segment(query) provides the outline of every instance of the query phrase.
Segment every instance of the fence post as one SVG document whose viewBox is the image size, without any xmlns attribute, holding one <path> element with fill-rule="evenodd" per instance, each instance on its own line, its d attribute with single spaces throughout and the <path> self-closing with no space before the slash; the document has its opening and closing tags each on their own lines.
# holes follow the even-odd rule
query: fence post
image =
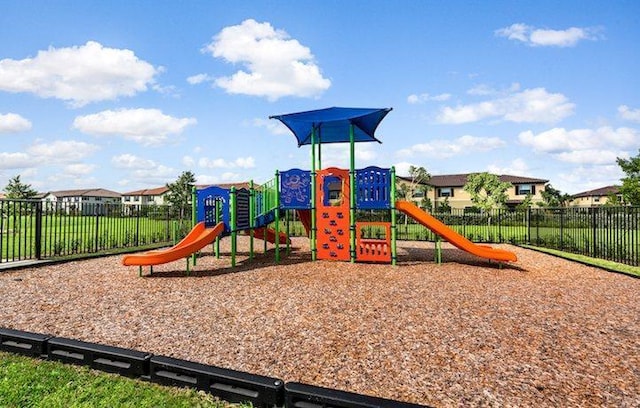
<svg viewBox="0 0 640 408">
<path fill-rule="evenodd" d="M 592 220 L 592 240 L 593 246 L 592 255 L 593 257 L 597 257 L 597 246 L 596 242 L 597 236 L 596 230 L 597 231 L 596 212 L 598 211 L 598 207 L 593 207 L 591 208 Z"/>
<path fill-rule="evenodd" d="M 39 260 L 41 259 L 42 233 L 42 217 L 43 215 L 42 202 L 38 200 L 35 204 L 35 238 L 34 246 L 35 244 L 35 259 Z"/>
<path fill-rule="evenodd" d="M 100 229 L 100 220 L 98 216 L 98 206 L 94 204 L 93 207 L 93 212 L 96 217 L 96 224 L 95 243 L 95 247 L 97 253 L 98 251 L 100 236 L 99 227 Z"/>
<path fill-rule="evenodd" d="M 561 208 L 560 211 L 560 250 L 564 250 L 563 234 L 564 224 L 564 208 Z"/>
<path fill-rule="evenodd" d="M 527 244 L 531 245 L 531 215 L 532 211 L 531 207 L 527 207 L 526 218 L 526 223 L 527 233 L 526 240 Z"/>
</svg>

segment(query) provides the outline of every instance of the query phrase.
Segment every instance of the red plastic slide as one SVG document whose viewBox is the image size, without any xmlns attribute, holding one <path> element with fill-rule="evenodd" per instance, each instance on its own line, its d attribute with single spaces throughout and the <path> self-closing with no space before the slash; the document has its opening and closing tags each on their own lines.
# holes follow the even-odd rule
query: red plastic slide
<svg viewBox="0 0 640 408">
<path fill-rule="evenodd" d="M 271 243 L 276 243 L 276 234 L 274 229 L 270 228 L 266 228 L 266 238 L 265 235 L 265 228 L 256 228 L 254 231 L 254 238 L 263 239 Z M 286 233 L 280 232 L 279 244 L 283 245 L 288 243 Z"/>
<path fill-rule="evenodd" d="M 474 255 L 487 259 L 498 261 L 508 261 L 513 262 L 517 261 L 516 255 L 509 251 L 493 248 L 488 246 L 475 244 L 446 225 L 410 202 L 404 201 L 396 201 L 396 209 L 405 213 L 420 223 L 458 248 Z"/>
<path fill-rule="evenodd" d="M 186 237 L 173 247 L 162 250 L 154 250 L 141 253 L 123 256 L 122 264 L 126 266 L 148 266 L 162 264 L 185 258 L 201 249 L 215 240 L 224 230 L 224 223 L 220 223 L 212 228 L 205 228 L 204 221 L 196 225 Z"/>
<path fill-rule="evenodd" d="M 307 236 L 310 236 L 311 226 L 311 210 L 297 210 L 299 218 L 305 229 L 307 233 Z"/>
</svg>

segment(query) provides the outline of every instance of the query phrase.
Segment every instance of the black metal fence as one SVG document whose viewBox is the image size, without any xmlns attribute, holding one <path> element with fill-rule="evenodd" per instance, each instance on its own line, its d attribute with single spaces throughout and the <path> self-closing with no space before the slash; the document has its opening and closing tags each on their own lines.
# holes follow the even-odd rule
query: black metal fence
<svg viewBox="0 0 640 408">
<path fill-rule="evenodd" d="M 191 214 L 181 216 L 169 206 L 116 204 L 52 203 L 35 200 L 0 200 L 0 263 L 34 259 L 48 259 L 73 255 L 93 254 L 118 250 L 168 245 L 183 237 L 191 227 Z M 496 210 L 489 213 L 477 213 L 461 210 L 432 214 L 456 231 L 474 242 L 527 244 L 564 251 L 640 267 L 640 207 L 625 207 L 563 208 L 534 208 L 520 211 Z M 437 237 L 428 229 L 403 214 L 398 214 L 397 238 L 401 240 L 418 240 L 435 241 Z M 364 221 L 390 221 L 390 211 L 359 211 L 357 217 Z M 306 235 L 301 223 L 294 222 L 289 226 L 291 235 Z M 290 220 L 295 221 L 295 212 L 289 212 Z"/>
<path fill-rule="evenodd" d="M 640 267 L 640 207 L 628 207 L 605 207 L 583 208 L 576 207 L 560 208 L 533 208 L 526 210 L 497 210 L 486 213 L 480 213 L 454 209 L 450 212 L 431 214 L 460 234 L 475 242 L 490 243 L 528 244 L 617 262 Z M 438 238 L 430 230 L 404 214 L 399 214 L 397 220 L 397 239 L 402 240 L 413 240 L 434 241 Z M 390 211 L 358 211 L 357 218 L 362 221 L 390 221 Z M 291 232 L 295 235 L 302 236 L 306 234 L 301 224 L 294 222 Z"/>
<path fill-rule="evenodd" d="M 168 245 L 185 235 L 191 227 L 190 213 L 186 219 L 180 220 L 177 214 L 169 206 L 86 203 L 58 202 L 44 202 L 37 200 L 6 200 L 0 200 L 0 263 L 28 260 L 49 259 L 77 255 L 85 255 L 122 250 L 128 248 L 138 248 Z"/>
</svg>

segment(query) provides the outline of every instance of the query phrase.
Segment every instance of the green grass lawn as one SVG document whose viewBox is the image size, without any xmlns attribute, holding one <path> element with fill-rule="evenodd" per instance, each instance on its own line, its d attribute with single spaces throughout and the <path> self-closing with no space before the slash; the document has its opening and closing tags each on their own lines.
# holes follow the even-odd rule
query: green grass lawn
<svg viewBox="0 0 640 408">
<path fill-rule="evenodd" d="M 237 406 L 248 407 L 244 405 L 233 405 L 216 399 L 209 394 L 188 389 L 167 387 L 92 370 L 86 367 L 67 365 L 61 363 L 41 360 L 0 352 L 0 406 L 9 408 L 106 407 L 151 407 L 185 407 L 220 408 Z"/>
</svg>

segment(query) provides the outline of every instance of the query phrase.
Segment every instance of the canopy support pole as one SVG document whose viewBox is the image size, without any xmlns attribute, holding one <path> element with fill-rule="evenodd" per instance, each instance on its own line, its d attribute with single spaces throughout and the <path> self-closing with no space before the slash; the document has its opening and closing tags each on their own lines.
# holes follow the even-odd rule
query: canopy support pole
<svg viewBox="0 0 640 408">
<path fill-rule="evenodd" d="M 316 226 L 316 187 L 317 183 L 316 176 L 316 170 L 315 163 L 316 165 L 315 154 L 315 125 L 312 126 L 311 141 L 311 157 L 312 155 L 311 172 L 312 185 L 311 192 L 311 243 L 312 261 L 315 261 L 317 258 L 317 249 Z"/>
<path fill-rule="evenodd" d="M 355 206 L 355 146 L 354 125 L 351 123 L 349 127 L 350 149 L 350 168 L 349 172 L 350 194 L 350 257 L 351 263 L 355 263 L 356 249 L 356 240 L 355 221 L 356 215 Z"/>
</svg>

